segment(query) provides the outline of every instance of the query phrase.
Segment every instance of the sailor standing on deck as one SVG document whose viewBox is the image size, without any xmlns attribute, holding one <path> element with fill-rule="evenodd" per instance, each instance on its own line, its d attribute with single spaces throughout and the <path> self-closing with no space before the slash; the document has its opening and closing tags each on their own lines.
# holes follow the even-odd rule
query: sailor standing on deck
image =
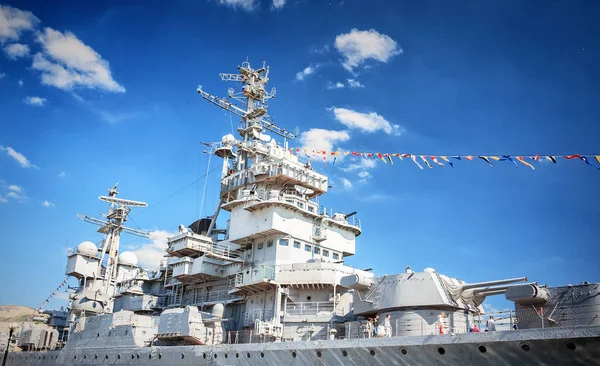
<svg viewBox="0 0 600 366">
<path fill-rule="evenodd" d="M 374 319 L 373 322 L 373 336 L 376 337 L 378 336 L 379 326 L 379 315 L 377 314 Z"/>
<path fill-rule="evenodd" d="M 391 316 L 392 315 L 388 314 L 385 319 L 384 323 L 385 333 L 385 337 L 391 337 L 392 335 Z"/>
<path fill-rule="evenodd" d="M 487 331 L 496 331 L 495 323 L 494 318 L 491 314 L 486 324 L 486 327 Z"/>
</svg>

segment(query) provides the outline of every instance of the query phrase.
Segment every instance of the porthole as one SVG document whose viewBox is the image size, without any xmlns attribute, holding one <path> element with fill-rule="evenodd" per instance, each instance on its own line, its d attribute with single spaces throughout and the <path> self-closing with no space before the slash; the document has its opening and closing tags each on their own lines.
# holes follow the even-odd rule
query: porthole
<svg viewBox="0 0 600 366">
<path fill-rule="evenodd" d="M 442 355 L 445 354 L 445 349 L 441 347 L 438 348 L 438 353 Z"/>
<path fill-rule="evenodd" d="M 203 353 L 203 358 L 206 359 L 207 355 L 206 357 L 206 353 Z"/>
<path fill-rule="evenodd" d="M 107 353 L 105 356 L 105 360 L 106 358 L 108 360 L 109 357 Z"/>
<path fill-rule="evenodd" d="M 261 358 L 264 358 L 264 354 L 262 351 L 260 354 Z"/>
<path fill-rule="evenodd" d="M 121 355 L 119 353 L 117 356 L 117 359 L 121 359 Z"/>
<path fill-rule="evenodd" d="M 527 344 L 522 344 L 521 347 L 524 351 L 530 351 L 531 347 Z"/>
<path fill-rule="evenodd" d="M 239 358 L 239 353 L 236 353 L 236 358 Z"/>
<path fill-rule="evenodd" d="M 295 351 L 293 352 L 292 353 L 292 357 L 295 358 L 296 358 L 297 355 Z"/>
<path fill-rule="evenodd" d="M 73 359 L 77 359 L 77 354 L 76 356 L 75 354 Z M 27 360 L 27 357 L 26 358 Z"/>
<path fill-rule="evenodd" d="M 219 355 L 215 353 L 214 356 L 214 357 L 216 360 L 218 356 Z"/>
<path fill-rule="evenodd" d="M 95 353 L 94 359 L 98 359 L 98 355 L 96 354 Z"/>
<path fill-rule="evenodd" d="M 181 355 L 181 359 L 184 359 L 185 358 L 185 354 L 183 352 Z"/>
<path fill-rule="evenodd" d="M 573 350 L 575 350 L 576 349 L 576 345 L 573 343 L 567 343 L 566 345 L 568 349 Z"/>
<path fill-rule="evenodd" d="M 98 339 L 100 335 L 98 332 L 97 335 Z"/>
<path fill-rule="evenodd" d="M 226 352 L 224 355 L 225 358 L 228 358 L 228 354 Z"/>
<path fill-rule="evenodd" d="M 162 354 L 159 353 L 158 358 L 159 359 L 163 358 L 162 357 Z"/>
<path fill-rule="evenodd" d="M 345 357 L 347 357 L 348 354 L 347 351 L 343 350 L 345 351 L 342 351 L 342 355 Z"/>
<path fill-rule="evenodd" d="M 250 359 L 251 355 L 248 351 L 247 356 L 248 359 L 249 357 Z"/>
<path fill-rule="evenodd" d="M 481 353 L 486 353 L 487 350 L 485 346 L 481 345 L 478 348 Z"/>
<path fill-rule="evenodd" d="M 87 355 L 84 354 L 84 358 L 83 356 L 84 360 L 87 359 Z"/>
<path fill-rule="evenodd" d="M 131 359 L 135 359 L 135 355 L 133 353 L 131 356 Z"/>
<path fill-rule="evenodd" d="M 140 354 L 137 354 L 136 357 L 138 359 L 140 359 Z"/>
<path fill-rule="evenodd" d="M 403 348 L 402 347 L 401 352 L 404 356 L 405 355 L 407 354 L 407 350 Z"/>
<path fill-rule="evenodd" d="M 370 354 L 373 356 L 375 356 L 375 351 L 374 350 L 370 350 Z"/>
<path fill-rule="evenodd" d="M 149 359 L 152 359 L 152 355 L 150 352 L 148 355 Z"/>
<path fill-rule="evenodd" d="M 320 358 L 322 355 L 323 354 L 319 351 L 318 350 L 316 354 L 318 355 L 316 356 Z"/>
</svg>

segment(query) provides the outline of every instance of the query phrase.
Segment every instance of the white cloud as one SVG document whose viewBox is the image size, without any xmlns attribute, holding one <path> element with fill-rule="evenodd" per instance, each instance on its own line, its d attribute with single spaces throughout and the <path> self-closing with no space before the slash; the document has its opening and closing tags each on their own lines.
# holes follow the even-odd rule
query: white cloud
<svg viewBox="0 0 600 366">
<path fill-rule="evenodd" d="M 388 134 L 400 135 L 402 131 L 399 125 L 394 125 L 375 112 L 363 113 L 357 112 L 349 109 L 333 107 L 329 110 L 333 110 L 336 120 L 348 127 L 352 129 L 356 128 L 368 133 L 372 133 L 381 130 Z"/>
<path fill-rule="evenodd" d="M 18 162 L 23 168 L 38 168 L 30 162 L 24 155 L 14 150 L 13 148 L 9 147 L 5 147 L 0 145 L 0 151 L 6 151 L 7 155 L 8 155 Z"/>
<path fill-rule="evenodd" d="M 12 191 L 18 193 L 23 193 L 23 188 L 17 185 L 10 185 L 7 187 L 9 191 Z"/>
<path fill-rule="evenodd" d="M 64 178 L 66 175 L 67 174 L 63 171 L 61 171 L 58 175 L 59 178 Z"/>
<path fill-rule="evenodd" d="M 143 244 L 137 249 L 132 251 L 137 255 L 139 263 L 145 268 L 152 269 L 157 268 L 165 254 L 165 251 L 167 247 L 167 239 L 172 236 L 176 235 L 176 233 L 172 233 L 162 230 L 157 230 L 150 232 L 152 243 Z"/>
<path fill-rule="evenodd" d="M 345 165 L 341 166 L 340 165 L 340 169 L 345 172 L 357 172 L 359 179 L 359 183 L 364 183 L 373 176 L 366 170 L 376 167 L 376 163 L 374 159 L 361 158 L 357 161 L 359 162 L 349 163 Z"/>
<path fill-rule="evenodd" d="M 222 5 L 228 6 L 235 9 L 241 9 L 247 11 L 251 11 L 255 9 L 256 4 L 256 0 L 218 0 L 219 4 Z"/>
<path fill-rule="evenodd" d="M 24 99 L 24 103 L 33 106 L 44 106 L 45 102 L 46 102 L 46 98 L 43 98 L 35 96 L 29 96 Z"/>
<path fill-rule="evenodd" d="M 56 206 L 55 205 L 55 204 L 46 200 L 41 203 L 44 207 L 48 208 Z"/>
<path fill-rule="evenodd" d="M 273 0 L 272 4 L 275 9 L 281 9 L 285 5 L 286 1 L 287 0 Z"/>
<path fill-rule="evenodd" d="M 123 121 L 135 118 L 141 115 L 141 113 L 139 112 L 125 112 L 121 113 L 117 112 L 115 113 L 111 112 L 101 111 L 100 114 L 103 119 L 110 124 L 116 124 Z"/>
<path fill-rule="evenodd" d="M 339 82 L 334 83 L 330 82 L 326 85 L 327 89 L 340 89 L 345 87 L 345 85 L 343 83 Z"/>
<path fill-rule="evenodd" d="M 304 69 L 296 74 L 296 80 L 300 81 L 304 79 L 305 77 L 309 75 L 314 74 L 316 68 L 309 66 Z"/>
<path fill-rule="evenodd" d="M 348 179 L 344 178 L 342 178 L 342 183 L 345 189 L 346 188 L 352 188 L 352 184 Z"/>
<path fill-rule="evenodd" d="M 39 22 L 39 19 L 30 12 L 14 8 L 4 5 L 0 5 L 0 44 L 10 40 L 18 40 L 21 33 L 23 31 L 31 30 L 35 28 Z"/>
<path fill-rule="evenodd" d="M 19 79 L 18 82 L 19 86 L 22 87 L 24 83 L 22 79 Z"/>
<path fill-rule="evenodd" d="M 7 203 L 8 201 L 8 200 L 0 195 L 0 203 Z"/>
<path fill-rule="evenodd" d="M 360 81 L 353 79 L 347 79 L 349 87 L 354 88 L 364 88 L 364 86 Z"/>
<path fill-rule="evenodd" d="M 302 148 L 306 148 L 307 150 L 334 151 L 334 144 L 341 142 L 347 141 L 351 138 L 347 131 L 338 131 L 314 128 L 301 133 L 299 140 L 302 145 Z"/>
<path fill-rule="evenodd" d="M 341 53 L 344 58 L 343 65 L 346 69 L 350 71 L 359 66 L 367 60 L 371 59 L 383 62 L 387 62 L 392 57 L 403 52 L 396 42 L 390 37 L 380 33 L 373 29 L 366 31 L 361 31 L 353 29 L 348 33 L 337 35 L 334 46 Z"/>
<path fill-rule="evenodd" d="M 9 200 L 6 199 L 8 198 L 14 199 L 22 203 L 26 201 L 28 198 L 25 193 L 23 188 L 17 185 L 8 185 L 4 182 L 2 182 L 2 187 L 5 192 L 7 192 L 0 202 L 5 203 Z"/>
<path fill-rule="evenodd" d="M 6 73 L 2 72 L 0 72 L 0 79 L 2 79 L 6 77 L 8 75 Z"/>
<path fill-rule="evenodd" d="M 8 58 L 15 60 L 19 58 L 28 56 L 30 51 L 30 49 L 28 45 L 18 43 L 14 43 L 8 45 L 4 47 L 4 51 Z"/>
<path fill-rule="evenodd" d="M 66 90 L 71 90 L 76 87 L 91 88 L 114 92 L 125 92 L 125 88 L 113 79 L 108 62 L 101 57 L 97 52 L 77 38 L 73 33 L 68 32 L 64 33 L 45 27 L 44 32 L 40 34 L 37 41 L 42 45 L 44 52 L 35 54 L 33 60 L 32 68 L 42 72 L 42 83 Z"/>
</svg>

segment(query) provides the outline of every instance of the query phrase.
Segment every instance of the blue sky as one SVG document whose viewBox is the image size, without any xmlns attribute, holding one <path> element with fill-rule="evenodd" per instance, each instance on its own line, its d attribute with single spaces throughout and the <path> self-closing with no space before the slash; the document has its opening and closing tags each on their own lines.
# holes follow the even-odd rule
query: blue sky
<svg viewBox="0 0 600 366">
<path fill-rule="evenodd" d="M 590 1 L 498 1 L 449 3 L 444 1 L 313 1 L 222 0 L 128 3 L 7 2 L 0 9 L 0 209 L 2 254 L 0 258 L 0 302 L 37 306 L 64 280 L 65 249 L 85 240 L 100 241 L 94 227 L 77 220 L 76 212 L 97 216 L 108 207 L 96 198 L 118 181 L 122 197 L 149 202 L 149 208 L 134 210 L 128 225 L 153 231 L 161 240 L 148 241 L 125 236 L 123 247 L 137 250 L 143 260 L 155 258 L 169 232 L 215 210 L 218 176 L 211 174 L 202 213 L 199 209 L 204 179 L 167 200 L 163 200 L 205 173 L 208 161 L 199 141 L 217 141 L 232 130 L 230 117 L 195 94 L 197 85 L 221 97 L 231 85 L 220 81 L 219 72 L 236 72 L 236 66 L 247 59 L 255 66 L 267 60 L 277 96 L 269 105 L 275 123 L 289 130 L 298 127 L 302 135 L 291 144 L 322 149 L 439 155 L 600 154 L 599 51 L 596 38 L 600 28 L 594 16 L 600 5 Z M 578 160 L 536 164 L 536 170 L 499 161 L 492 169 L 482 161 L 457 161 L 454 167 L 419 170 L 410 160 L 389 164 L 346 157 L 333 164 L 314 163 L 330 177 L 333 187 L 320 203 L 341 212 L 357 211 L 365 232 L 357 240 L 357 255 L 346 262 L 359 268 L 373 267 L 378 275 L 400 272 L 407 264 L 418 270 L 428 267 L 471 282 L 522 276 L 551 285 L 600 280 L 598 237 L 594 227 L 600 212 L 600 199 L 596 194 L 600 172 Z M 488 299 L 496 307 L 508 306 L 501 296 Z M 54 300 L 48 307 L 59 306 L 62 301 Z"/>
</svg>

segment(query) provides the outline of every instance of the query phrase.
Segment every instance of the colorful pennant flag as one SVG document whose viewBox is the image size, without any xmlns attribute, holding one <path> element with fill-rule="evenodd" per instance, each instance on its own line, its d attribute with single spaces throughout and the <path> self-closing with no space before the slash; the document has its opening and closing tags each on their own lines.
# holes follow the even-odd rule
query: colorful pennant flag
<svg viewBox="0 0 600 366">
<path fill-rule="evenodd" d="M 444 164 L 438 161 L 436 156 L 432 156 L 430 157 L 435 164 L 444 167 Z"/>
<path fill-rule="evenodd" d="M 556 164 L 556 162 L 557 162 L 555 157 L 553 156 L 545 156 L 545 158 L 549 160 L 553 163 Z"/>
<path fill-rule="evenodd" d="M 478 156 L 479 158 L 483 160 L 487 163 L 492 167 L 494 167 L 494 165 L 489 161 L 488 157 L 484 156 Z"/>
<path fill-rule="evenodd" d="M 418 165 L 421 170 L 424 169 L 418 162 L 417 163 L 416 156 L 412 155 L 411 155 L 410 156 L 414 163 Z"/>
<path fill-rule="evenodd" d="M 517 159 L 522 163 L 527 166 L 528 166 L 533 170 L 535 170 L 535 167 L 529 163 L 526 162 L 522 156 L 518 156 Z"/>
<path fill-rule="evenodd" d="M 454 168 L 454 164 L 445 156 L 440 156 L 443 160 L 447 162 L 452 168 Z"/>
<path fill-rule="evenodd" d="M 422 155 L 420 156 L 421 158 L 429 168 L 433 168 L 425 156 Z"/>
</svg>

